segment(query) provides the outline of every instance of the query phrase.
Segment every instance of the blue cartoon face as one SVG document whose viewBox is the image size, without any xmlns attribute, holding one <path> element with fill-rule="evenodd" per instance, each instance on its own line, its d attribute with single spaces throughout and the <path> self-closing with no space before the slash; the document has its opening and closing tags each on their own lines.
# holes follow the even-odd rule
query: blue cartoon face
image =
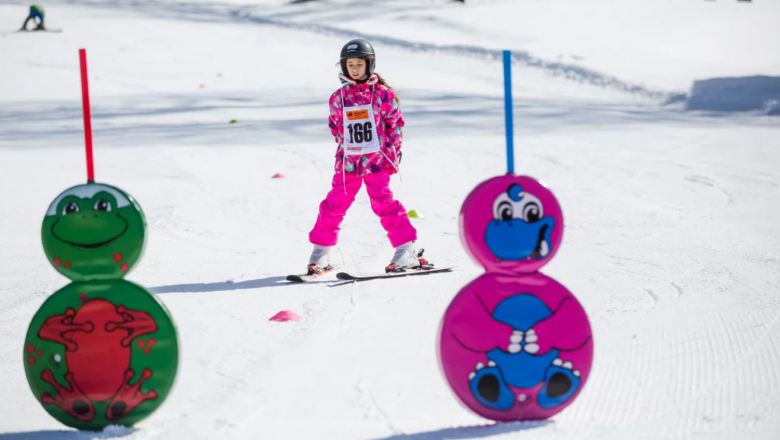
<svg viewBox="0 0 780 440">
<path fill-rule="evenodd" d="M 493 213 L 494 219 L 488 226 L 485 236 L 487 245 L 490 250 L 499 260 L 518 261 L 526 259 L 543 259 L 550 255 L 551 245 L 551 233 L 555 225 L 555 219 L 551 216 L 544 217 L 544 209 L 539 199 L 532 194 L 524 192 L 521 185 L 515 184 L 510 186 L 508 190 L 497 197 L 493 205 Z"/>
</svg>

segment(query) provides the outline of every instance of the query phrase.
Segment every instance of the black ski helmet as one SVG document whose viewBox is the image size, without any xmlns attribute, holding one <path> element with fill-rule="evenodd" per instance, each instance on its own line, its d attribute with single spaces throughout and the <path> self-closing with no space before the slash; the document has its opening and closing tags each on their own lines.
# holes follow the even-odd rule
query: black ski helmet
<svg viewBox="0 0 780 440">
<path fill-rule="evenodd" d="M 346 43 L 342 49 L 340 57 L 342 61 L 351 58 L 364 58 L 371 57 L 367 59 L 367 75 L 373 75 L 375 67 L 375 52 L 372 46 L 368 41 L 361 39 L 355 39 Z"/>
</svg>

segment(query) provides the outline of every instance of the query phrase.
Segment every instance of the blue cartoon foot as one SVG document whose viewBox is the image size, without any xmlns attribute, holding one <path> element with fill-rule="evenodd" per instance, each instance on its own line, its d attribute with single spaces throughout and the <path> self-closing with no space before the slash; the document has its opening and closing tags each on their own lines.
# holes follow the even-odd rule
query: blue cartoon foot
<svg viewBox="0 0 780 440">
<path fill-rule="evenodd" d="M 573 370 L 573 364 L 568 361 L 564 362 L 560 358 L 556 358 L 551 366 L 546 370 L 545 374 L 544 385 L 538 395 L 537 400 L 540 407 L 548 409 L 562 404 L 572 397 L 579 388 L 581 384 L 580 373 L 578 370 Z"/>
<path fill-rule="evenodd" d="M 488 365 L 486 366 L 480 362 L 476 366 L 476 371 L 469 373 L 470 387 L 472 393 L 479 402 L 490 409 L 499 410 L 509 410 L 515 403 L 513 394 L 504 381 L 501 371 L 493 361 L 488 361 Z"/>
</svg>

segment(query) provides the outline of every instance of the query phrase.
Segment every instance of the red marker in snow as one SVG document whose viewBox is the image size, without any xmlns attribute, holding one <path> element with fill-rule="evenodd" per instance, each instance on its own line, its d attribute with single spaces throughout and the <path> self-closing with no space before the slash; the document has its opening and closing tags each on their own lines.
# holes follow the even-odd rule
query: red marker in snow
<svg viewBox="0 0 780 440">
<path fill-rule="evenodd" d="M 278 173 L 272 176 L 273 179 L 285 178 L 286 177 L 282 174 Z"/>
</svg>

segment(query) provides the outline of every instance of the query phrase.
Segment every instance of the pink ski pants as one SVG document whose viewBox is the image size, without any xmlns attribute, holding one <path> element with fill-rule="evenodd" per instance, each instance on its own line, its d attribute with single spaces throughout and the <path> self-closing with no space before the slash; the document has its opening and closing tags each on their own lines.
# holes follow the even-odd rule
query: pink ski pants
<svg viewBox="0 0 780 440">
<path fill-rule="evenodd" d="M 315 225 L 308 238 L 312 244 L 323 246 L 333 246 L 337 244 L 340 225 L 347 211 L 353 202 L 364 181 L 370 200 L 372 209 L 376 215 L 380 217 L 381 224 L 387 232 L 390 243 L 394 248 L 403 244 L 417 239 L 417 232 L 412 225 L 402 204 L 393 198 L 393 194 L 389 188 L 390 175 L 383 172 L 372 174 L 368 174 L 361 177 L 350 174 L 344 176 L 340 173 L 334 175 L 332 182 L 332 189 L 320 205 L 318 217 Z"/>
</svg>

